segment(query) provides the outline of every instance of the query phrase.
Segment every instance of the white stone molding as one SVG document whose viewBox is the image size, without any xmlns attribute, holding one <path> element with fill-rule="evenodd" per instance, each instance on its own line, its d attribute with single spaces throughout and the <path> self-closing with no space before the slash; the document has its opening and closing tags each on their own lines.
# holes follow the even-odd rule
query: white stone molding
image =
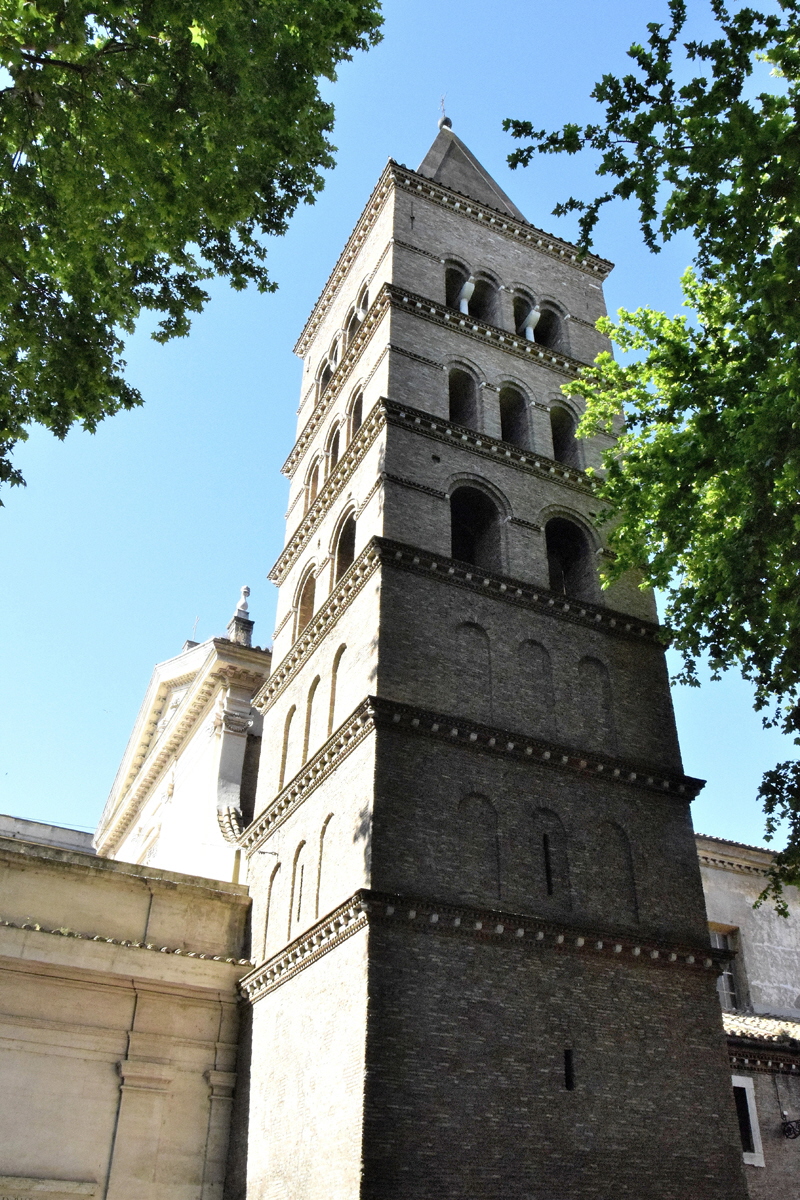
<svg viewBox="0 0 800 1200">
<path fill-rule="evenodd" d="M 238 965 L 249 965 L 249 960 L 208 954 L 203 952 L 191 951 L 165 946 L 160 946 L 156 943 L 137 942 L 96 934 L 84 933 L 65 928 L 52 928 L 33 920 L 20 923 L 0 918 L 0 926 L 23 931 L 33 931 L 58 937 L 97 942 L 134 950 L 143 950 L 196 959 L 200 959 Z"/>
<path fill-rule="evenodd" d="M 711 951 L 702 945 L 633 937 L 592 925 L 570 925 L 504 910 L 482 908 L 362 889 L 244 978 L 239 985 L 245 999 L 252 1005 L 350 937 L 374 923 L 395 925 L 424 934 L 480 940 L 532 953 L 574 954 L 610 957 L 632 969 L 678 969 L 696 971 L 720 970 L 726 952 Z"/>
<path fill-rule="evenodd" d="M 460 447 L 490 460 L 508 465 L 548 479 L 584 493 L 593 494 L 595 486 L 591 478 L 582 470 L 569 467 L 531 450 L 523 450 L 509 443 L 399 402 L 387 401 L 385 405 L 387 419 L 390 424 L 400 424 L 430 439 L 451 445 L 455 442 Z"/>
<path fill-rule="evenodd" d="M 51 1200 L 71 1200 L 75 1197 L 96 1197 L 100 1191 L 100 1184 L 93 1181 L 82 1181 L 33 1178 L 35 1177 L 0 1176 L 0 1200 L 27 1200 L 31 1196 L 47 1197 Z"/>
<path fill-rule="evenodd" d="M 316 405 L 303 426 L 292 450 L 281 468 L 281 472 L 288 477 L 292 477 L 303 459 L 319 428 L 327 416 L 334 402 L 346 387 L 372 335 L 390 308 L 390 300 L 385 286 L 378 294 L 332 377 L 322 397 Z M 362 390 L 366 388 L 389 352 L 388 343 L 382 349 L 369 373 L 359 381 Z"/>
<path fill-rule="evenodd" d="M 143 774 L 141 769 L 144 764 L 137 759 L 137 769 L 119 795 L 115 811 L 106 824 L 97 843 L 98 851 L 108 858 L 114 855 L 148 798 L 152 788 L 180 751 L 203 713 L 221 687 L 239 686 L 253 691 L 263 681 L 264 675 L 231 664 L 220 666 L 198 680 L 194 689 L 190 688 L 159 747 Z"/>
<path fill-rule="evenodd" d="M 266 712 L 294 675 L 310 656 L 378 567 L 380 559 L 379 550 L 375 539 L 371 539 L 322 605 L 316 612 L 286 655 L 255 695 L 252 704 L 260 712 Z"/>
<path fill-rule="evenodd" d="M 123 1090 L 147 1091 L 164 1093 L 168 1091 L 174 1077 L 174 1070 L 165 1064 L 148 1060 L 127 1058 L 118 1062 L 118 1069 L 122 1082 L 121 1086 Z"/>
<path fill-rule="evenodd" d="M 503 350 L 520 358 L 573 378 L 577 376 L 579 370 L 590 364 L 531 341 L 513 332 L 491 324 L 428 299 L 408 290 L 387 283 L 383 287 L 390 293 L 393 304 L 427 321 L 453 330 L 473 340 L 484 344 L 499 345 Z"/>
<path fill-rule="evenodd" d="M 300 805 L 374 729 L 374 698 L 368 696 L 286 785 L 268 806 L 241 835 L 239 842 L 248 857 L 252 856 L 278 826 L 282 824 Z"/>
</svg>

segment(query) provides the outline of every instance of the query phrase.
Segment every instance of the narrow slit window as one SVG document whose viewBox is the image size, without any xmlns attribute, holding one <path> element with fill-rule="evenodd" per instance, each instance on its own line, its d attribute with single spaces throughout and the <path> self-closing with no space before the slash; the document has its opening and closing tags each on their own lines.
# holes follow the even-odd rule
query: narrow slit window
<svg viewBox="0 0 800 1200">
<path fill-rule="evenodd" d="M 566 1090 L 573 1091 L 575 1087 L 574 1052 L 571 1047 L 564 1050 L 564 1083 Z"/>
<path fill-rule="evenodd" d="M 735 1075 L 731 1078 L 735 1110 L 740 1136 L 744 1164 L 764 1168 L 765 1162 L 755 1100 L 754 1082 L 751 1076 Z"/>
<path fill-rule="evenodd" d="M 542 837 L 542 844 L 547 895 L 552 897 L 554 890 L 552 865 L 550 843 L 550 834 L 544 833 Z"/>
<path fill-rule="evenodd" d="M 754 1153 L 754 1142 L 747 1095 L 745 1087 L 735 1085 L 733 1089 L 742 1148 L 744 1153 Z"/>
</svg>

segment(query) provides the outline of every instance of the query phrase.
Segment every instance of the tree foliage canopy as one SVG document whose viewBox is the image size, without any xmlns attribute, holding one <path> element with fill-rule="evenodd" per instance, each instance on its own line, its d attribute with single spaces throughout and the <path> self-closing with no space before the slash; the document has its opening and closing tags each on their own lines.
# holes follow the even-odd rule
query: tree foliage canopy
<svg viewBox="0 0 800 1200">
<path fill-rule="evenodd" d="M 379 0 L 21 0 L 0 0 L 0 61 L 6 85 L 0 95 L 0 482 L 23 482 L 9 455 L 31 422 L 40 422 L 62 438 L 76 420 L 92 431 L 104 416 L 141 403 L 141 396 L 123 379 L 122 341 L 144 309 L 162 314 L 154 337 L 161 341 L 188 333 L 190 318 L 208 299 L 202 283 L 217 273 L 228 277 L 233 287 L 271 290 L 262 236 L 281 233 L 300 200 L 310 201 L 322 186 L 320 170 L 331 166 L 333 109 L 319 95 L 318 78 L 334 79 L 338 63 L 379 40 Z"/>
<path fill-rule="evenodd" d="M 755 704 L 765 719 L 800 741 L 800 130 L 800 2 L 780 0 L 765 11 L 711 0 L 717 35 L 708 42 L 680 41 L 687 18 L 686 0 L 669 0 L 669 24 L 649 24 L 647 42 L 628 49 L 636 70 L 620 79 L 606 74 L 591 93 L 604 109 L 601 122 L 548 133 L 518 119 L 504 125 L 525 144 L 510 156 L 511 165 L 526 165 L 536 153 L 600 152 L 599 175 L 611 185 L 591 202 L 570 198 L 556 213 L 580 212 L 580 245 L 588 250 L 602 206 L 616 198 L 636 200 L 644 240 L 653 251 L 682 230 L 694 234 L 695 262 L 682 278 L 686 303 L 694 315 L 670 317 L 645 307 L 602 322 L 603 329 L 621 349 L 636 355 L 620 364 L 604 353 L 567 389 L 587 402 L 582 435 L 608 429 L 623 404 L 624 424 L 616 449 L 608 454 L 600 493 L 616 516 L 611 538 L 616 554 L 612 577 L 634 566 L 668 595 L 665 624 L 684 661 L 682 680 L 696 683 L 697 660 L 708 657 L 714 675 L 736 666 L 755 687 Z M 789 760 L 767 772 L 760 787 L 770 839 L 782 819 L 789 820 L 789 842 L 777 858 L 767 892 L 785 910 L 782 885 L 800 882 L 800 764 Z"/>
</svg>

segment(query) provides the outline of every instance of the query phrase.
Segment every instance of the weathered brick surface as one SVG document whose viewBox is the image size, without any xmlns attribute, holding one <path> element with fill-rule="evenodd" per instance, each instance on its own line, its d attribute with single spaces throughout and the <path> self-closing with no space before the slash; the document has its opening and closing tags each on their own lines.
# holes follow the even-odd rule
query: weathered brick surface
<svg viewBox="0 0 800 1200">
<path fill-rule="evenodd" d="M 702 1200 L 743 1194 L 742 1169 L 713 980 L 706 975 L 601 961 L 416 931 L 405 924 L 372 930 L 370 953 L 370 1017 L 367 1056 L 364 1200 L 424 1200 L 471 1197 L 487 1200 L 611 1200 Z M 565 1089 L 564 1050 L 574 1051 L 575 1090 Z"/>
</svg>

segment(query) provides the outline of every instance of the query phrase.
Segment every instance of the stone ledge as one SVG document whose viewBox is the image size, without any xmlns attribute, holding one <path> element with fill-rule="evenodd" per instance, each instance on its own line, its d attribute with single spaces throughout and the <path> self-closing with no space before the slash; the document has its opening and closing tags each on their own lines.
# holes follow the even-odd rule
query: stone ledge
<svg viewBox="0 0 800 1200">
<path fill-rule="evenodd" d="M 401 926 L 423 934 L 475 939 L 530 951 L 579 954 L 594 957 L 602 955 L 633 967 L 670 968 L 719 971 L 730 958 L 729 952 L 712 950 L 705 946 L 635 937 L 629 933 L 610 933 L 602 927 L 567 924 L 524 914 L 387 893 L 362 889 L 239 982 L 242 995 L 253 1004 L 359 931 L 375 923 Z"/>
<path fill-rule="evenodd" d="M 74 1181 L 12 1176 L 0 1176 L 0 1200 L 17 1200 L 22 1197 L 39 1196 L 46 1196 L 53 1200 L 64 1200 L 78 1196 L 94 1197 L 98 1195 L 100 1184 L 90 1181 Z"/>
<path fill-rule="evenodd" d="M 705 781 L 656 769 L 651 765 L 585 751 L 531 737 L 512 731 L 369 695 L 354 711 L 242 834 L 238 842 L 249 857 L 341 763 L 372 731 L 380 727 L 400 729 L 405 733 L 431 738 L 474 751 L 511 757 L 520 762 L 539 765 L 591 779 L 638 788 L 671 799 L 692 800 L 704 785 Z"/>
<path fill-rule="evenodd" d="M 246 966 L 251 964 L 249 959 L 240 959 L 169 947 L 147 942 L 135 941 L 76 931 L 66 927 L 52 928 L 35 921 L 14 922 L 0 917 L 0 927 L 23 931 L 37 932 L 54 936 L 110 945 L 136 950 L 143 950 L 194 959 Z M 248 889 L 241 889 L 246 893 Z"/>
</svg>

